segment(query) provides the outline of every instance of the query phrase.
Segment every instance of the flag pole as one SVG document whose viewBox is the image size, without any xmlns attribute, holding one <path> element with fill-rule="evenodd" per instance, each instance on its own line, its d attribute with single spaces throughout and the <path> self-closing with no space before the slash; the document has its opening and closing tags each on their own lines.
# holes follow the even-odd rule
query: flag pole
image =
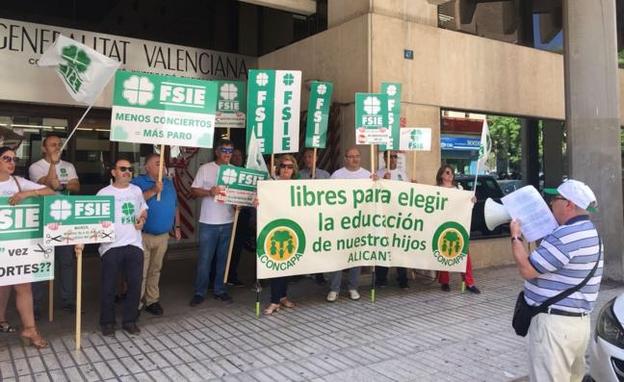
<svg viewBox="0 0 624 382">
<path fill-rule="evenodd" d="M 240 210 L 240 206 L 235 206 L 235 213 L 231 233 L 228 249 L 227 258 L 225 267 L 224 278 L 223 282 L 227 285 L 227 280 L 229 275 L 229 271 L 234 243 L 239 216 Z"/>
<path fill-rule="evenodd" d="M 82 298 L 82 254 L 84 246 L 81 244 L 74 246 L 74 249 L 77 263 L 76 266 L 77 270 L 76 289 L 76 299 L 75 336 L 76 341 L 75 346 L 75 350 L 80 350 L 81 346 L 81 314 L 82 310 L 81 306 Z"/>
<path fill-rule="evenodd" d="M 88 112 L 89 112 L 93 105 L 89 105 L 88 107 L 81 117 L 64 143 L 60 150 L 61 154 L 77 130 L 78 126 L 81 124 L 85 117 Z"/>
<path fill-rule="evenodd" d="M 271 155 L 271 165 L 270 174 L 274 179 L 275 177 L 275 155 L 273 152 Z"/>
<path fill-rule="evenodd" d="M 316 179 L 316 170 L 317 152 L 317 148 L 313 148 L 313 164 L 311 176 L 312 179 Z"/>
<path fill-rule="evenodd" d="M 164 161 L 165 145 L 161 143 L 160 150 L 159 169 L 158 178 L 158 182 L 162 184 L 163 175 Z M 161 193 L 160 191 L 157 195 L 157 201 L 160 201 L 161 197 Z"/>
<path fill-rule="evenodd" d="M 371 303 L 375 303 L 375 292 L 376 275 L 375 266 L 372 266 L 372 275 L 371 280 L 372 278 L 371 289 Z M 375 145 L 371 144 L 370 146 L 371 164 L 371 174 L 375 175 Z"/>
<path fill-rule="evenodd" d="M 52 322 L 54 317 L 53 311 L 54 309 L 54 279 L 49 280 L 49 297 L 48 295 L 49 301 L 49 322 Z"/>
</svg>

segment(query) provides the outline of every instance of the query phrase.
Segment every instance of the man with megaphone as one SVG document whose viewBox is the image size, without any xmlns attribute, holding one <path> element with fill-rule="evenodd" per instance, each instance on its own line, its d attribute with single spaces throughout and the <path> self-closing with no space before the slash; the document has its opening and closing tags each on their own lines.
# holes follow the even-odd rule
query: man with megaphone
<svg viewBox="0 0 624 382">
<path fill-rule="evenodd" d="M 590 314 L 595 305 L 602 274 L 601 241 L 595 226 L 590 220 L 589 212 L 595 212 L 596 198 L 592 190 L 585 183 L 575 180 L 568 180 L 555 189 L 545 189 L 544 193 L 550 195 L 550 207 L 559 226 L 550 234 L 544 237 L 539 246 L 529 254 L 523 242 L 520 220 L 513 219 L 510 226 L 513 255 L 521 275 L 525 279 L 523 295 L 519 296 L 514 317 L 514 329 L 522 336 L 517 327 L 516 317 L 524 304 L 531 313 L 526 320 L 528 327 L 529 377 L 531 381 L 581 381 L 585 372 L 585 362 L 584 357 L 590 336 Z"/>
</svg>

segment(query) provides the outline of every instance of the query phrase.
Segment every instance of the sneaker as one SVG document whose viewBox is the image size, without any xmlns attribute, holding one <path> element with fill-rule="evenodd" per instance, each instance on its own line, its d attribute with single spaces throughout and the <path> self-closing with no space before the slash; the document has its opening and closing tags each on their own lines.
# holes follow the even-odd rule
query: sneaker
<svg viewBox="0 0 624 382">
<path fill-rule="evenodd" d="M 190 306 L 193 307 L 198 305 L 204 302 L 204 297 L 200 295 L 194 295 L 190 302 Z"/>
<path fill-rule="evenodd" d="M 233 280 L 235 281 L 228 281 L 226 285 L 228 286 L 235 287 L 243 287 L 244 285 L 245 284 L 238 280 Z"/>
<path fill-rule="evenodd" d="M 218 295 L 214 295 L 214 298 L 223 302 L 223 303 L 228 304 L 228 305 L 233 303 L 233 299 L 226 293 L 225 293 Z"/>
<path fill-rule="evenodd" d="M 351 300 L 358 300 L 360 299 L 360 295 L 357 290 L 353 289 L 352 289 L 350 290 L 349 291 L 349 296 Z"/>
<path fill-rule="evenodd" d="M 338 296 L 338 292 L 332 291 L 330 291 L 327 296 L 326 299 L 328 302 L 335 302 L 337 300 Z"/>
<path fill-rule="evenodd" d="M 107 324 L 101 326 L 102 335 L 106 337 L 114 337 L 115 335 L 115 325 L 113 324 Z"/>
<path fill-rule="evenodd" d="M 133 335 L 139 334 L 141 332 L 140 328 L 135 324 L 137 323 L 131 322 L 133 323 L 129 323 L 123 324 L 122 329 L 128 333 L 128 334 Z"/>
<path fill-rule="evenodd" d="M 145 311 L 152 314 L 156 316 L 162 316 L 164 312 L 163 308 L 162 307 L 159 303 L 160 302 L 156 302 L 149 305 L 144 308 Z"/>
<path fill-rule="evenodd" d="M 474 285 L 470 286 L 467 286 L 466 289 L 467 290 L 470 292 L 474 294 L 481 294 L 481 291 Z"/>
<path fill-rule="evenodd" d="M 449 292 L 450 291 L 450 287 L 449 284 L 441 284 L 441 290 L 445 292 Z"/>
</svg>

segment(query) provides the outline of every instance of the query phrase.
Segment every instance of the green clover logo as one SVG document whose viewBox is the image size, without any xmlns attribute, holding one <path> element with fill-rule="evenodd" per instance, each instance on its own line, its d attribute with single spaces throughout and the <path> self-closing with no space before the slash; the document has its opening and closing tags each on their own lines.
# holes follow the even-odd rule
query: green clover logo
<svg viewBox="0 0 624 382">
<path fill-rule="evenodd" d="M 237 177 L 237 171 L 233 169 L 226 169 L 222 174 L 222 179 L 225 184 L 228 185 L 235 182 Z"/>
<path fill-rule="evenodd" d="M 122 213 L 127 216 L 132 216 L 135 210 L 134 205 L 130 202 L 126 202 L 122 205 L 121 210 L 122 208 Z"/>
<path fill-rule="evenodd" d="M 72 211 L 72 204 L 65 200 L 55 200 L 50 206 L 50 216 L 56 220 L 59 221 L 65 220 L 72 215 L 71 209 Z"/>
<path fill-rule="evenodd" d="M 62 48 L 61 58 L 66 62 L 59 65 L 59 71 L 66 82 L 73 91 L 77 93 L 80 89 L 84 80 L 81 74 L 87 70 L 91 62 L 91 60 L 86 52 L 74 45 L 70 45 Z"/>
<path fill-rule="evenodd" d="M 286 73 L 283 77 L 283 81 L 284 85 L 290 86 L 291 85 L 294 83 L 294 77 L 292 73 Z"/>
<path fill-rule="evenodd" d="M 325 94 L 327 90 L 327 86 L 324 84 L 319 84 L 317 87 L 317 92 L 319 95 L 323 95 Z"/>
<path fill-rule="evenodd" d="M 222 99 L 229 100 L 235 100 L 238 94 L 238 90 L 235 84 L 230 83 L 226 83 L 221 86 L 220 91 L 220 96 Z"/>
<path fill-rule="evenodd" d="M 267 73 L 261 72 L 256 77 L 256 81 L 257 85 L 262 86 L 263 86 L 267 85 L 268 81 L 269 78 Z"/>
</svg>

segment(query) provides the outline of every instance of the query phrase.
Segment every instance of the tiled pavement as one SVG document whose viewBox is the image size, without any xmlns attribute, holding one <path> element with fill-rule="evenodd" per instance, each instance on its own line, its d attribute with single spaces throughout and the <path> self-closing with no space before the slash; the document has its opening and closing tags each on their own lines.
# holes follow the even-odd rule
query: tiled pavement
<svg viewBox="0 0 624 382">
<path fill-rule="evenodd" d="M 210 380 L 239 381 L 325 380 L 330 381 L 520 381 L 526 374 L 525 340 L 514 335 L 510 326 L 513 304 L 521 283 L 514 268 L 506 267 L 475 272 L 483 295 L 460 294 L 456 283 L 451 294 L 440 291 L 436 284 L 423 277 L 416 278 L 409 291 L 402 291 L 391 286 L 379 291 L 376 303 L 372 304 L 364 292 L 360 301 L 353 302 L 344 297 L 332 304 L 324 302 L 325 287 L 316 286 L 312 279 L 303 279 L 290 286 L 291 294 L 298 305 L 296 309 L 257 319 L 252 308 L 255 295 L 246 288 L 233 292 L 236 303 L 228 307 L 218 306 L 212 300 L 194 309 L 183 308 L 189 295 L 179 299 L 180 310 L 171 304 L 163 318 L 141 318 L 141 335 L 130 336 L 118 330 L 116 339 L 104 338 L 92 326 L 83 334 L 83 351 L 75 352 L 72 332 L 51 334 L 51 329 L 45 329 L 52 346 L 42 351 L 22 347 L 15 336 L 2 335 L 0 349 L 0 380 L 5 381 L 123 380 L 134 381 L 201 381 Z M 624 291 L 622 286 L 603 285 L 599 304 Z M 263 299 L 267 298 L 268 290 L 264 290 Z"/>
</svg>

